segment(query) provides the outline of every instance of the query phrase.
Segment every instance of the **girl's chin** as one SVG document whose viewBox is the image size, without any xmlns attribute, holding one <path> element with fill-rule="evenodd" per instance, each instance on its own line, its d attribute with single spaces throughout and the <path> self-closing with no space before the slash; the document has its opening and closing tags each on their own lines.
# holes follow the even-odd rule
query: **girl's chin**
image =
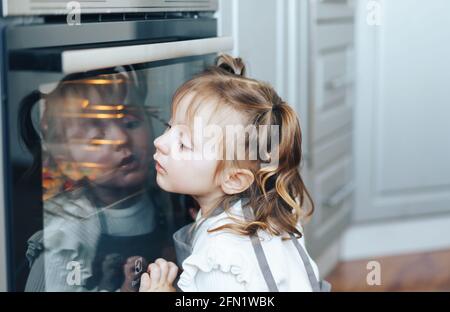
<svg viewBox="0 0 450 312">
<path fill-rule="evenodd" d="M 187 192 L 181 188 L 181 190 L 179 187 L 175 187 L 168 181 L 167 180 L 167 176 L 157 174 L 156 181 L 158 185 L 162 190 L 170 193 L 181 194 L 187 194 Z"/>
<path fill-rule="evenodd" d="M 159 187 L 163 190 L 167 192 L 169 192 L 173 193 L 173 192 L 165 179 L 166 178 L 162 175 L 158 173 L 156 177 L 156 181 Z"/>
</svg>

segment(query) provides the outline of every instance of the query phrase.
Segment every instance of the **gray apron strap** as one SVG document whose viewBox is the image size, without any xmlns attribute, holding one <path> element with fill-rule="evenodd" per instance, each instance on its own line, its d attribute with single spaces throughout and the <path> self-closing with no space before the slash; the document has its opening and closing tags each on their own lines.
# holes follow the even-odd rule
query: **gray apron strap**
<svg viewBox="0 0 450 312">
<path fill-rule="evenodd" d="M 258 263 L 270 292 L 277 292 L 279 291 L 272 273 L 269 266 L 268 262 L 261 243 L 259 238 L 257 234 L 251 236 L 251 240 L 252 244 Z M 290 233 L 290 236 L 294 245 L 296 248 L 304 264 L 313 292 L 328 292 L 331 290 L 331 286 L 328 282 L 324 281 L 318 281 L 316 277 L 309 258 L 305 250 L 292 233 Z M 246 202 L 242 202 L 244 218 L 248 221 L 253 219 L 253 212 Z"/>
<path fill-rule="evenodd" d="M 258 263 L 270 292 L 279 292 L 279 291 L 274 278 L 261 244 L 261 243 L 257 234 L 250 237 L 251 241 Z M 247 207 L 243 207 L 243 214 L 247 222 L 253 219 L 251 208 Z"/>
<path fill-rule="evenodd" d="M 313 269 L 308 256 L 305 250 L 292 233 L 289 233 L 290 236 L 293 242 L 301 257 L 306 269 L 309 280 L 310 281 L 313 292 L 320 292 L 322 287 L 321 287 L 319 282 L 316 277 Z"/>
<path fill-rule="evenodd" d="M 106 217 L 103 211 L 101 209 L 98 213 L 99 222 L 100 226 L 100 230 L 102 234 L 109 234 L 106 218 Z"/>
</svg>

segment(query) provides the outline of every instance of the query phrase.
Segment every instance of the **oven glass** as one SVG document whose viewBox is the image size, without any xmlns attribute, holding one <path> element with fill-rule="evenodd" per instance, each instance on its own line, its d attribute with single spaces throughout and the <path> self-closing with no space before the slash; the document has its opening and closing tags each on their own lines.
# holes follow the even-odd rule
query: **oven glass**
<svg viewBox="0 0 450 312">
<path fill-rule="evenodd" d="M 169 194 L 159 189 L 155 181 L 156 174 L 153 159 L 154 149 L 153 140 L 165 130 L 170 114 L 172 97 L 176 89 L 184 82 L 213 63 L 215 55 L 209 55 L 135 66 L 123 66 L 100 71 L 67 75 L 30 72 L 10 72 L 10 155 L 13 184 L 11 203 L 12 223 L 10 233 L 12 239 L 13 259 L 10 265 L 13 272 L 15 290 L 36 291 L 138 291 L 141 272 L 146 270 L 147 264 L 160 257 L 176 262 L 172 239 L 174 231 L 193 220 L 196 207 L 192 199 L 182 195 Z"/>
</svg>

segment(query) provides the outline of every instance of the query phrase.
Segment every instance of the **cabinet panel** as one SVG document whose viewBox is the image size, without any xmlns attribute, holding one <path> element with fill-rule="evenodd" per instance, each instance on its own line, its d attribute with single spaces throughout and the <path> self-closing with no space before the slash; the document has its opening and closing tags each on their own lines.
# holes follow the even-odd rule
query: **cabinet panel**
<svg viewBox="0 0 450 312">
<path fill-rule="evenodd" d="M 343 0 L 317 0 L 316 9 L 315 15 L 317 20 L 338 19 L 349 18 L 353 18 L 354 14 L 353 5 L 353 1 Z"/>
<path fill-rule="evenodd" d="M 349 58 L 350 50 L 344 50 L 329 54 L 321 55 L 317 57 L 316 72 L 316 93 L 315 110 L 319 111 L 327 109 L 328 107 L 332 107 L 343 98 L 347 97 L 349 89 L 353 86 L 354 78 L 353 68 L 349 65 L 351 61 L 350 56 Z"/>
<path fill-rule="evenodd" d="M 338 23 L 336 24 L 321 24 L 317 25 L 316 34 L 316 51 L 319 52 L 323 50 L 334 49 L 347 46 L 352 45 L 354 39 L 353 24 L 349 23 Z"/>
<path fill-rule="evenodd" d="M 353 117 L 353 109 L 350 105 L 346 105 L 346 99 L 344 98 L 336 103 L 336 108 L 319 113 L 321 114 L 316 114 L 313 119 L 312 138 L 314 143 L 312 143 L 313 145 L 318 142 L 333 134 L 343 128 L 352 123 Z"/>
<path fill-rule="evenodd" d="M 335 195 L 351 182 L 352 176 L 352 156 L 348 156 L 338 160 L 324 170 L 316 173 L 315 185 L 316 203 L 324 209 L 332 209 L 342 201 L 335 199 Z"/>
<path fill-rule="evenodd" d="M 319 170 L 324 167 L 330 165 L 337 159 L 343 156 L 352 154 L 352 149 L 353 145 L 352 138 L 352 130 L 350 127 L 344 134 L 333 140 L 328 141 L 323 144 L 318 144 L 311 155 L 313 164 L 314 170 Z"/>
<path fill-rule="evenodd" d="M 357 52 L 359 56 L 358 99 L 357 104 L 358 133 L 355 149 L 359 158 L 356 169 L 359 192 L 354 216 L 357 222 L 373 222 L 385 220 L 389 218 L 420 218 L 437 214 L 450 212 L 450 124 L 448 118 L 450 111 L 449 99 L 450 63 L 448 59 L 450 52 L 450 42 L 442 38 L 448 38 L 450 25 L 448 14 L 450 10 L 450 0 L 437 0 L 425 2 L 418 0 L 398 0 L 394 1 L 384 1 L 379 13 L 383 18 L 381 27 L 370 27 L 364 19 L 359 20 Z M 364 12 L 366 1 L 361 1 L 360 13 Z M 404 13 L 408 6 L 408 14 Z"/>
</svg>

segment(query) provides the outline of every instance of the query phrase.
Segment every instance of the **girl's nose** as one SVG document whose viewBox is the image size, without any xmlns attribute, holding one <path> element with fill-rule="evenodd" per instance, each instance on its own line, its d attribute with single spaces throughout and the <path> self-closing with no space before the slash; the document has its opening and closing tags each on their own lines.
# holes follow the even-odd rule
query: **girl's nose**
<svg viewBox="0 0 450 312">
<path fill-rule="evenodd" d="M 166 137 L 167 133 L 165 133 L 154 140 L 154 144 L 156 148 L 156 150 L 165 155 L 168 155 L 170 151 L 169 145 L 167 143 L 165 139 L 165 135 Z"/>
<path fill-rule="evenodd" d="M 124 129 L 121 126 L 114 123 L 111 123 L 108 128 L 108 134 L 107 139 L 112 140 L 111 144 L 113 144 L 114 145 L 116 150 L 118 150 L 123 147 L 128 145 L 130 140 L 129 139 L 129 134 L 128 134 L 126 129 Z"/>
</svg>

